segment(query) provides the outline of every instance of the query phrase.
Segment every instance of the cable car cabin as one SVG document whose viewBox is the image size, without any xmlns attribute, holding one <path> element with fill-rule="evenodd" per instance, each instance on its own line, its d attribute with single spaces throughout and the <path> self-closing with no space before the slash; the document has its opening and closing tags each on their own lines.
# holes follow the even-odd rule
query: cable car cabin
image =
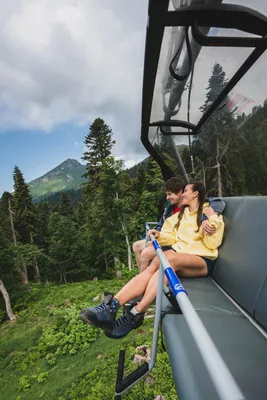
<svg viewBox="0 0 267 400">
<path fill-rule="evenodd" d="M 267 108 L 266 99 L 267 37 L 267 3 L 259 0 L 238 1 L 225 4 L 219 0 L 164 1 L 160 0 L 150 0 L 149 4 L 143 86 L 142 121 L 141 141 L 160 167 L 165 180 L 179 173 L 186 181 L 199 180 L 205 183 L 209 196 L 223 196 L 226 203 L 224 214 L 226 232 L 212 276 L 199 279 L 183 279 L 182 282 L 197 313 L 246 400 L 267 400 L 267 195 L 267 183 L 264 170 L 267 174 Z M 204 362 L 205 357 L 197 346 L 184 315 L 175 310 L 164 295 L 161 313 L 164 336 L 179 400 L 201 400 L 225 398 L 217 390 Z"/>
</svg>

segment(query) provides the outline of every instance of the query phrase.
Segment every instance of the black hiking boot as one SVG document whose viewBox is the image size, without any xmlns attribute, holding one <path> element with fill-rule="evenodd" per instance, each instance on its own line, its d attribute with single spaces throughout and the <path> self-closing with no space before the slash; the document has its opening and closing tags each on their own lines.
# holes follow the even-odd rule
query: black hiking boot
<svg viewBox="0 0 267 400">
<path fill-rule="evenodd" d="M 118 309 L 119 309 L 120 305 L 118 300 L 112 297 L 107 304 L 103 303 L 98 306 L 91 308 L 83 309 L 80 314 L 80 319 L 84 322 L 106 331 L 112 331 Z"/>
<path fill-rule="evenodd" d="M 141 300 L 143 297 L 143 295 L 142 295 L 138 296 L 138 297 L 131 300 L 124 304 L 123 308 L 123 312 L 124 314 L 129 312 L 131 308 L 136 306 Z"/>
<path fill-rule="evenodd" d="M 138 313 L 134 315 L 129 311 L 125 313 L 119 318 L 114 322 L 112 331 L 106 331 L 105 334 L 107 337 L 115 339 L 119 339 L 127 335 L 131 330 L 136 329 L 142 325 L 144 320 L 144 313 Z"/>
</svg>

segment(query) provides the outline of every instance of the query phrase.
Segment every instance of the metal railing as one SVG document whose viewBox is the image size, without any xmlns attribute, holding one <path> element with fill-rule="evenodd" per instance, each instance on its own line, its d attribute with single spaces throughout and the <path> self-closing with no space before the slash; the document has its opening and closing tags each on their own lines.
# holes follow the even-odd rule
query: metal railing
<svg viewBox="0 0 267 400">
<path fill-rule="evenodd" d="M 150 372 L 154 366 L 156 361 L 161 310 L 164 281 L 164 273 L 165 273 L 172 291 L 188 325 L 189 329 L 198 348 L 216 391 L 220 400 L 245 400 L 245 398 L 224 361 L 191 303 L 185 290 L 181 282 L 169 264 L 155 237 L 151 233 L 150 238 L 160 260 L 160 271 L 158 281 L 153 337 L 151 359 L 149 363 L 145 362 L 129 375 L 123 378 L 125 351 L 121 350 L 119 361 L 116 388 L 116 393 L 115 400 L 121 399 L 121 394 L 129 390 L 136 383 Z M 148 223 L 146 229 L 147 233 L 149 229 Z"/>
</svg>

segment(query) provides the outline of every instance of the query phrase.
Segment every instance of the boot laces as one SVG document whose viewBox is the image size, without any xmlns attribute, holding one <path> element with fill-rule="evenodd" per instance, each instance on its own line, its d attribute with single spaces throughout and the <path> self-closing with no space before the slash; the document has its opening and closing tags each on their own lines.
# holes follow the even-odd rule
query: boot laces
<svg viewBox="0 0 267 400">
<path fill-rule="evenodd" d="M 101 305 L 94 307 L 94 311 L 97 313 L 99 313 L 103 311 L 106 311 L 107 305 L 105 304 L 101 304 Z"/>
<path fill-rule="evenodd" d="M 119 329 L 128 324 L 129 324 L 130 321 L 128 315 L 125 314 L 120 317 L 120 318 L 116 320 L 114 325 L 114 329 Z"/>
</svg>

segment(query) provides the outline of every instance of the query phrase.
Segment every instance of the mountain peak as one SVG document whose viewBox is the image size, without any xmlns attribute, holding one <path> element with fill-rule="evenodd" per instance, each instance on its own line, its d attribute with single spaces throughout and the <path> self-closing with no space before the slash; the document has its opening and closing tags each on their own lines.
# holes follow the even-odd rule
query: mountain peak
<svg viewBox="0 0 267 400">
<path fill-rule="evenodd" d="M 63 167 L 67 166 L 65 167 L 74 166 L 79 166 L 83 165 L 76 160 L 76 159 L 67 158 L 69 159 L 67 159 L 60 164 L 59 165 L 57 168 L 60 167 L 64 166 Z"/>
<path fill-rule="evenodd" d="M 56 192 L 62 191 L 75 190 L 80 188 L 81 183 L 85 181 L 84 175 L 86 167 L 74 159 L 69 158 L 47 173 L 39 178 L 38 178 L 28 183 L 30 189 L 31 195 L 35 198 L 40 196 L 49 195 Z"/>
</svg>

